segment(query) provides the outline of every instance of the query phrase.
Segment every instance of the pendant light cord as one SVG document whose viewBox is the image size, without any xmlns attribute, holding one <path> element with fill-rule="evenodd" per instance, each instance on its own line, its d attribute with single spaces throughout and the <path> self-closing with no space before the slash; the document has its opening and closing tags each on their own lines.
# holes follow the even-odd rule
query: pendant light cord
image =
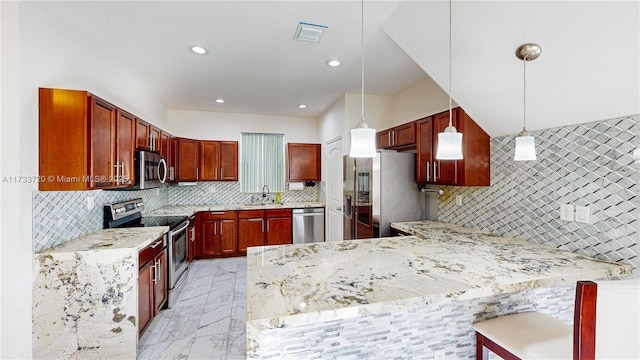
<svg viewBox="0 0 640 360">
<path fill-rule="evenodd" d="M 364 122 L 364 65 L 364 0 L 361 0 L 361 121 Z"/>
<path fill-rule="evenodd" d="M 452 83 L 452 75 L 451 77 L 452 69 L 451 71 L 452 65 L 452 22 L 452 0 L 449 0 L 449 126 L 452 126 L 452 97 L 451 93 Z"/>
<path fill-rule="evenodd" d="M 523 131 L 526 131 L 526 71 L 527 55 L 526 53 L 523 59 L 524 64 L 523 69 L 524 69 L 523 74 L 523 89 L 524 87 L 523 94 Z"/>
</svg>

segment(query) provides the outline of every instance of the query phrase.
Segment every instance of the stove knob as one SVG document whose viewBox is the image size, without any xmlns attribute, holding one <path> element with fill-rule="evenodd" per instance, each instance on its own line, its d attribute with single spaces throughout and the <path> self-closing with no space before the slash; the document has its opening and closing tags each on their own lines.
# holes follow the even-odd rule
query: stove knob
<svg viewBox="0 0 640 360">
<path fill-rule="evenodd" d="M 143 203 L 141 202 L 137 203 L 136 202 L 136 207 L 142 207 L 143 205 Z"/>
</svg>

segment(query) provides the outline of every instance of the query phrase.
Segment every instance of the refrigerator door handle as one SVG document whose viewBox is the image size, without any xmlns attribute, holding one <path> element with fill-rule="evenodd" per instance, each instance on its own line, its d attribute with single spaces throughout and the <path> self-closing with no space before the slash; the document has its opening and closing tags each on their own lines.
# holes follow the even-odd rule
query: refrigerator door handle
<svg viewBox="0 0 640 360">
<path fill-rule="evenodd" d="M 431 166 L 430 162 L 427 162 L 426 165 L 426 181 L 429 182 L 430 180 L 430 164 Z"/>
<path fill-rule="evenodd" d="M 434 162 L 434 182 L 438 181 L 437 180 L 437 164 L 438 163 Z"/>
</svg>

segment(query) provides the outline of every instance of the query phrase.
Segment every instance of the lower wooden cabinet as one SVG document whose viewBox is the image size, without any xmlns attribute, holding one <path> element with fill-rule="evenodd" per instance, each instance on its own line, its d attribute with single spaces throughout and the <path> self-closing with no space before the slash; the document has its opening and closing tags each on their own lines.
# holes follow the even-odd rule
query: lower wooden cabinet
<svg viewBox="0 0 640 360">
<path fill-rule="evenodd" d="M 197 229 L 193 233 L 195 246 L 194 257 L 199 258 L 205 258 L 235 256 L 246 256 L 247 248 L 253 246 L 292 244 L 292 228 L 291 209 L 269 209 L 267 210 L 248 210 L 200 212 L 195 216 Z"/>
<path fill-rule="evenodd" d="M 266 232 L 265 245 L 271 245 L 292 244 L 292 216 L 291 209 L 274 209 L 274 210 L 265 210 L 266 226 Z"/>
<path fill-rule="evenodd" d="M 167 255 L 166 244 L 164 235 L 139 252 L 138 305 L 138 324 L 139 334 L 142 334 L 146 329 L 151 321 L 164 306 L 167 300 Z M 159 247 L 160 244 L 164 244 L 165 246 Z"/>
<path fill-rule="evenodd" d="M 189 217 L 189 223 L 187 231 L 188 241 L 187 257 L 189 262 L 193 261 L 196 256 L 196 244 L 200 244 L 200 241 L 197 241 L 200 233 L 199 228 L 199 217 L 195 214 Z"/>
<path fill-rule="evenodd" d="M 200 244 L 195 254 L 199 257 L 231 256 L 237 253 L 237 232 L 236 211 L 214 211 L 212 212 L 203 212 L 199 213 L 200 219 Z"/>
</svg>

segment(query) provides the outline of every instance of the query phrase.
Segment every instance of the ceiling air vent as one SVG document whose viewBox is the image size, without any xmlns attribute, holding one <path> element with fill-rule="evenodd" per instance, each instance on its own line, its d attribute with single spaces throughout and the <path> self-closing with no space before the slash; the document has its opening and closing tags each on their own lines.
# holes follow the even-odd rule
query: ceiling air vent
<svg viewBox="0 0 640 360">
<path fill-rule="evenodd" d="M 327 26 L 308 23 L 303 22 L 299 22 L 299 23 L 295 32 L 294 39 L 297 40 L 312 42 L 318 43 L 322 37 L 324 33 L 328 27 Z"/>
</svg>

